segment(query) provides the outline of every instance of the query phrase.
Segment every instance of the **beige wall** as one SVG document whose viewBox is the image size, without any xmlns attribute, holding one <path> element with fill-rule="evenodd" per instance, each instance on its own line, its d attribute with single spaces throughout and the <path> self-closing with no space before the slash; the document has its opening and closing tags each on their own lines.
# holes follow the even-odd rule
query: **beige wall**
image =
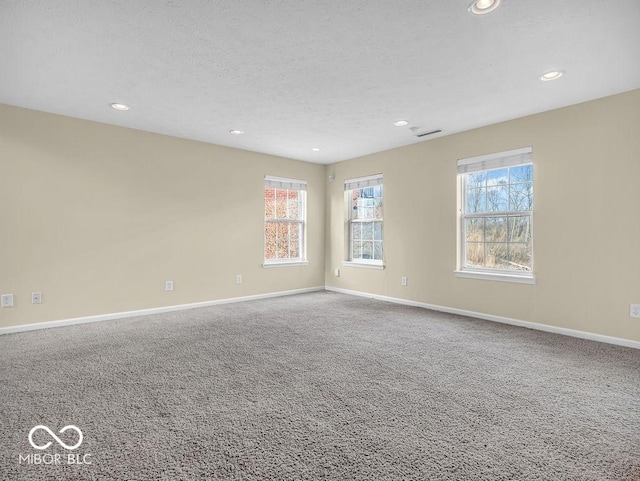
<svg viewBox="0 0 640 481">
<path fill-rule="evenodd" d="M 320 286 L 332 286 L 640 341 L 640 320 L 629 318 L 629 303 L 640 303 L 640 90 L 326 166 L 323 166 L 0 105 L 0 293 L 14 293 L 16 306 L 0 310 L 0 327 Z M 535 285 L 456 278 L 457 208 L 456 159 L 532 145 L 535 183 L 534 229 Z M 308 180 L 308 267 L 262 269 L 262 187 L 265 174 Z M 343 266 L 345 244 L 343 180 L 383 172 L 385 191 L 385 271 Z M 30 304 L 32 291 L 43 292 L 43 305 Z M 175 292 L 164 292 L 164 280 L 175 281 Z M 244 275 L 244 284 L 235 285 L 235 274 Z M 409 286 L 401 287 L 400 276 L 409 276 Z M 333 268 L 341 268 L 341 278 L 333 277 Z"/>
<path fill-rule="evenodd" d="M 324 166 L 275 157 L 33 111 L 0 105 L 0 293 L 14 293 L 16 307 L 0 309 L 0 327 L 320 286 L 324 285 Z M 265 174 L 308 180 L 308 266 L 262 269 L 263 254 L 263 180 Z M 32 291 L 42 291 L 43 304 L 31 305 Z M 175 291 L 164 292 L 164 280 L 174 280 Z M 235 285 L 235 274 L 244 275 L 244 284 Z"/>
<path fill-rule="evenodd" d="M 640 303 L 640 89 L 627 93 L 412 145 L 327 166 L 327 175 L 335 174 L 335 181 L 327 182 L 326 285 L 404 299 L 640 341 L 640 320 L 629 318 L 629 303 Z M 534 254 L 535 286 L 455 277 L 458 229 L 456 159 L 532 145 L 534 164 Z M 385 270 L 374 270 L 342 266 L 340 262 L 346 258 L 345 243 L 343 183 L 346 179 L 383 172 L 385 193 L 384 229 Z M 409 276 L 409 286 L 400 286 L 400 276 Z M 334 268 L 341 268 L 341 278 L 333 277 Z"/>
</svg>

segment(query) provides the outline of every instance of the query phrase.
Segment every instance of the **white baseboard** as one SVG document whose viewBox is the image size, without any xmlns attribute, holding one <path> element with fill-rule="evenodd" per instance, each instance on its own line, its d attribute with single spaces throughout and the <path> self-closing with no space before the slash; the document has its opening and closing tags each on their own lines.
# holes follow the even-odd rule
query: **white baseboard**
<svg viewBox="0 0 640 481">
<path fill-rule="evenodd" d="M 380 295 L 328 286 L 316 286 L 318 287 L 307 288 L 216 300 L 146 309 L 106 314 L 20 325 L 0 328 L 0 335 L 43 329 L 142 316 L 239 302 L 285 296 L 326 290 L 350 295 L 375 299 L 400 304 L 471 317 L 537 330 L 605 343 L 640 349 L 640 342 L 631 340 L 560 327 L 470 311 Z"/>
<path fill-rule="evenodd" d="M 27 331 L 59 327 L 96 322 L 134 317 L 205 307 L 254 300 L 292 295 L 326 290 L 324 286 L 307 288 L 247 296 L 200 302 L 146 309 L 82 317 L 69 319 L 27 324 L 0 328 L 0 335 Z"/>
<path fill-rule="evenodd" d="M 532 329 L 579 338 L 589 340 L 633 348 L 640 349 L 640 342 L 631 340 L 560 327 L 515 319 L 459 309 L 452 308 L 392 297 L 378 295 L 357 291 L 326 286 L 325 290 L 351 295 L 370 298 L 405 305 L 424 308 L 437 311 L 466 316 Z"/>
</svg>

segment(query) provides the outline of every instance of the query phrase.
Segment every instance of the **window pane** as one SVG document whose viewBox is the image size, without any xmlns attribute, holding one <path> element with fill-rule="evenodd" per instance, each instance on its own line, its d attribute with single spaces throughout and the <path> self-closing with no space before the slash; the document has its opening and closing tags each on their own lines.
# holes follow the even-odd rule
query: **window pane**
<svg viewBox="0 0 640 481">
<path fill-rule="evenodd" d="M 298 200 L 288 200 L 288 218 L 293 219 L 298 219 L 300 210 L 299 208 L 300 206 Z"/>
<path fill-rule="evenodd" d="M 265 260 L 286 259 L 295 259 L 304 258 L 302 238 L 303 233 L 305 210 L 305 196 L 303 191 L 281 188 L 265 187 L 265 199 L 264 256 Z M 279 222 L 269 222 L 270 218 L 279 220 Z"/>
<path fill-rule="evenodd" d="M 375 204 L 374 211 L 374 218 L 379 219 L 383 218 L 383 210 L 382 205 L 383 207 L 382 200 L 378 199 Z"/>
<path fill-rule="evenodd" d="M 362 234 L 361 223 L 357 222 L 354 222 L 350 225 L 352 225 L 352 239 L 355 240 L 361 240 Z"/>
<path fill-rule="evenodd" d="M 523 183 L 521 184 L 512 184 L 510 187 L 509 203 L 510 202 L 509 210 L 514 211 L 528 211 L 532 209 L 532 183 Z"/>
<path fill-rule="evenodd" d="M 484 239 L 484 219 L 480 218 L 473 218 L 469 219 L 465 219 L 465 223 L 466 241 L 477 241 L 482 242 Z"/>
<path fill-rule="evenodd" d="M 375 209 L 374 216 L 379 219 L 383 218 L 383 187 L 384 186 L 380 185 L 375 188 Z"/>
<path fill-rule="evenodd" d="M 359 217 L 357 217 L 358 195 L 358 190 L 354 190 L 350 191 L 350 200 L 351 214 L 351 218 L 355 219 Z"/>
<path fill-rule="evenodd" d="M 383 228 L 383 224 L 380 222 L 376 222 L 374 226 L 374 239 L 378 241 L 382 241 L 383 237 L 382 238 Z"/>
<path fill-rule="evenodd" d="M 373 198 L 374 194 L 374 188 L 372 187 L 368 187 L 366 188 L 360 189 L 359 194 L 360 197 L 365 198 Z"/>
<path fill-rule="evenodd" d="M 506 243 L 487 243 L 485 249 L 486 249 L 485 260 L 485 267 L 504 269 L 509 268 L 508 249 Z"/>
<path fill-rule="evenodd" d="M 265 222 L 265 259 L 274 259 L 276 252 L 276 233 L 277 227 L 276 223 L 270 222 Z"/>
<path fill-rule="evenodd" d="M 287 189 L 276 189 L 276 216 L 281 219 L 286 218 L 287 214 Z"/>
<path fill-rule="evenodd" d="M 533 206 L 533 188 L 532 183 L 527 183 L 529 184 L 523 184 L 526 185 L 527 199 L 527 210 L 532 210 Z"/>
<path fill-rule="evenodd" d="M 463 174 L 463 189 L 464 213 L 463 224 L 466 261 L 465 267 L 478 267 L 515 270 L 531 270 L 532 211 L 533 193 L 532 164 Z M 519 212 L 521 215 L 507 216 L 506 212 Z M 479 217 L 469 218 L 469 213 Z"/>
<path fill-rule="evenodd" d="M 366 223 L 362 223 L 362 236 L 363 240 L 373 240 L 373 222 L 364 222 Z"/>
<path fill-rule="evenodd" d="M 507 185 L 499 185 L 499 186 L 487 188 L 486 197 L 486 210 L 489 212 L 503 212 L 507 211 L 508 205 L 508 189 Z"/>
<path fill-rule="evenodd" d="M 486 217 L 485 242 L 506 242 L 507 238 L 507 219 L 504 217 Z"/>
<path fill-rule="evenodd" d="M 491 170 L 486 173 L 487 177 L 487 187 L 499 185 L 506 185 L 509 181 L 509 171 L 508 167 L 503 169 Z"/>
<path fill-rule="evenodd" d="M 265 188 L 265 218 L 273 218 L 275 214 L 275 188 Z"/>
<path fill-rule="evenodd" d="M 300 249 L 300 228 L 301 224 L 296 222 L 281 222 L 277 224 L 276 255 L 278 259 L 284 259 L 297 258 L 301 256 Z"/>
<path fill-rule="evenodd" d="M 353 219 L 367 219 L 382 218 L 382 210 L 383 206 L 382 195 L 382 186 L 376 186 L 367 188 L 353 190 L 350 195 L 351 217 Z"/>
<path fill-rule="evenodd" d="M 486 182 L 487 174 L 486 172 L 473 172 L 475 173 L 470 173 L 466 175 L 466 183 L 467 187 L 484 187 Z"/>
<path fill-rule="evenodd" d="M 290 243 L 289 241 L 290 258 L 295 259 L 301 257 L 300 252 L 300 241 L 298 233 L 299 231 L 297 226 L 291 226 L 290 233 Z"/>
<path fill-rule="evenodd" d="M 354 210 L 354 214 L 353 219 L 373 219 L 374 217 L 375 210 L 373 206 L 367 206 L 368 202 L 366 199 L 361 199 L 359 204 L 356 210 Z"/>
<path fill-rule="evenodd" d="M 300 239 L 301 223 L 291 223 L 289 229 L 289 238 L 291 239 L 292 243 L 298 243 Z"/>
<path fill-rule="evenodd" d="M 484 267 L 484 244 L 480 242 L 466 242 L 466 265 L 470 267 Z"/>
<path fill-rule="evenodd" d="M 382 260 L 383 256 L 383 243 L 381 242 L 374 242 L 374 259 L 378 260 Z"/>
<path fill-rule="evenodd" d="M 281 222 L 277 223 L 277 235 L 278 239 L 282 239 L 287 238 L 288 240 L 289 234 L 289 224 L 285 222 Z"/>
<path fill-rule="evenodd" d="M 509 261 L 511 262 L 510 267 L 514 269 L 526 271 L 531 271 L 531 243 L 511 243 L 509 246 Z"/>
<path fill-rule="evenodd" d="M 288 249 L 289 243 L 288 239 L 282 239 L 278 238 L 276 245 L 276 258 L 279 259 L 285 259 L 289 257 L 289 253 Z"/>
<path fill-rule="evenodd" d="M 477 213 L 484 212 L 486 208 L 486 188 L 475 187 L 467 189 L 466 193 L 465 202 L 465 213 Z"/>
<path fill-rule="evenodd" d="M 353 244 L 353 259 L 360 259 L 362 256 L 362 242 L 360 241 L 354 241 Z"/>
<path fill-rule="evenodd" d="M 516 183 L 531 182 L 533 181 L 532 174 L 532 164 L 529 164 L 510 168 L 510 183 Z"/>
<path fill-rule="evenodd" d="M 364 241 L 362 244 L 362 254 L 361 258 L 364 259 L 373 259 L 373 242 L 371 241 Z"/>
<path fill-rule="evenodd" d="M 382 219 L 383 199 L 383 187 L 380 185 L 359 189 L 354 189 L 348 193 L 350 213 L 350 219 L 354 221 L 350 226 L 351 258 L 355 260 L 374 259 L 382 260 L 382 250 L 383 228 L 382 222 L 374 222 L 375 219 Z"/>
<path fill-rule="evenodd" d="M 509 242 L 529 242 L 531 239 L 531 227 L 530 216 L 518 216 L 516 217 L 510 217 L 508 220 L 509 224 L 508 228 L 509 234 Z"/>
<path fill-rule="evenodd" d="M 289 223 L 277 223 L 276 232 L 277 230 L 276 251 L 276 258 L 280 259 L 284 259 L 289 257 Z"/>
</svg>

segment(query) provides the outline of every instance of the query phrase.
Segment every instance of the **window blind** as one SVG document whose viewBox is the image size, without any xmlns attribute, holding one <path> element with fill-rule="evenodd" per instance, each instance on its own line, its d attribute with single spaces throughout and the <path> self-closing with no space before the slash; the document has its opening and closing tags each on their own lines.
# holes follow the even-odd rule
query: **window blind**
<svg viewBox="0 0 640 481">
<path fill-rule="evenodd" d="M 375 186 L 382 185 L 383 181 L 383 175 L 381 174 L 374 175 L 363 177 L 347 180 L 345 180 L 345 190 L 352 190 Z"/>
<path fill-rule="evenodd" d="M 457 170 L 458 174 L 481 171 L 532 163 L 532 147 L 526 147 L 518 149 L 457 160 Z"/>
<path fill-rule="evenodd" d="M 265 187 L 285 189 L 294 190 L 307 191 L 307 183 L 306 181 L 291 179 L 270 176 L 266 174 L 265 179 Z"/>
</svg>

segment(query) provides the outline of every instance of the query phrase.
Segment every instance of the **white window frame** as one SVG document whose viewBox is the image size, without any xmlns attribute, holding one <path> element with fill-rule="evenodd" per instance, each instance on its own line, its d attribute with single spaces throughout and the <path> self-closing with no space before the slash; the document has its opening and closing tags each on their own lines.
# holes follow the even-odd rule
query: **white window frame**
<svg viewBox="0 0 640 481">
<path fill-rule="evenodd" d="M 263 232 L 263 256 L 264 258 L 263 267 L 267 268 L 272 267 L 280 267 L 302 265 L 307 265 L 308 263 L 306 256 L 306 228 L 307 206 L 307 181 L 272 176 L 266 175 L 264 179 L 263 200 L 263 207 L 265 202 L 264 189 L 271 188 L 286 190 L 298 190 L 301 203 L 299 219 L 295 219 L 272 217 L 264 217 Z M 265 255 L 267 241 L 266 236 L 266 229 L 267 223 L 285 223 L 298 225 L 298 251 L 301 256 L 294 258 L 266 259 Z"/>
<path fill-rule="evenodd" d="M 348 259 L 341 263 L 346 266 L 360 267 L 376 269 L 384 269 L 384 230 L 380 241 L 382 248 L 382 259 L 366 259 L 358 258 L 354 259 L 353 254 L 353 226 L 356 222 L 362 224 L 366 222 L 372 222 L 375 233 L 375 223 L 380 223 L 384 227 L 384 217 L 368 219 L 354 219 L 351 204 L 354 190 L 378 186 L 383 187 L 383 174 L 377 174 L 368 176 L 345 180 L 345 193 L 348 211 L 347 216 L 348 255 Z M 382 199 L 384 199 L 384 187 L 382 193 Z"/>
<path fill-rule="evenodd" d="M 486 212 L 465 214 L 466 190 L 466 174 L 474 172 L 484 172 L 498 169 L 523 165 L 533 165 L 532 152 L 531 146 L 518 149 L 458 160 L 457 167 L 459 180 L 460 200 L 460 252 L 459 256 L 460 262 L 459 268 L 454 272 L 457 277 L 473 278 L 531 284 L 535 283 L 534 276 L 533 241 L 533 204 L 530 211 L 516 211 Z M 503 269 L 487 267 L 471 266 L 466 266 L 466 219 L 475 218 L 488 218 L 497 216 L 504 217 L 529 216 L 531 231 L 531 270 Z"/>
</svg>

